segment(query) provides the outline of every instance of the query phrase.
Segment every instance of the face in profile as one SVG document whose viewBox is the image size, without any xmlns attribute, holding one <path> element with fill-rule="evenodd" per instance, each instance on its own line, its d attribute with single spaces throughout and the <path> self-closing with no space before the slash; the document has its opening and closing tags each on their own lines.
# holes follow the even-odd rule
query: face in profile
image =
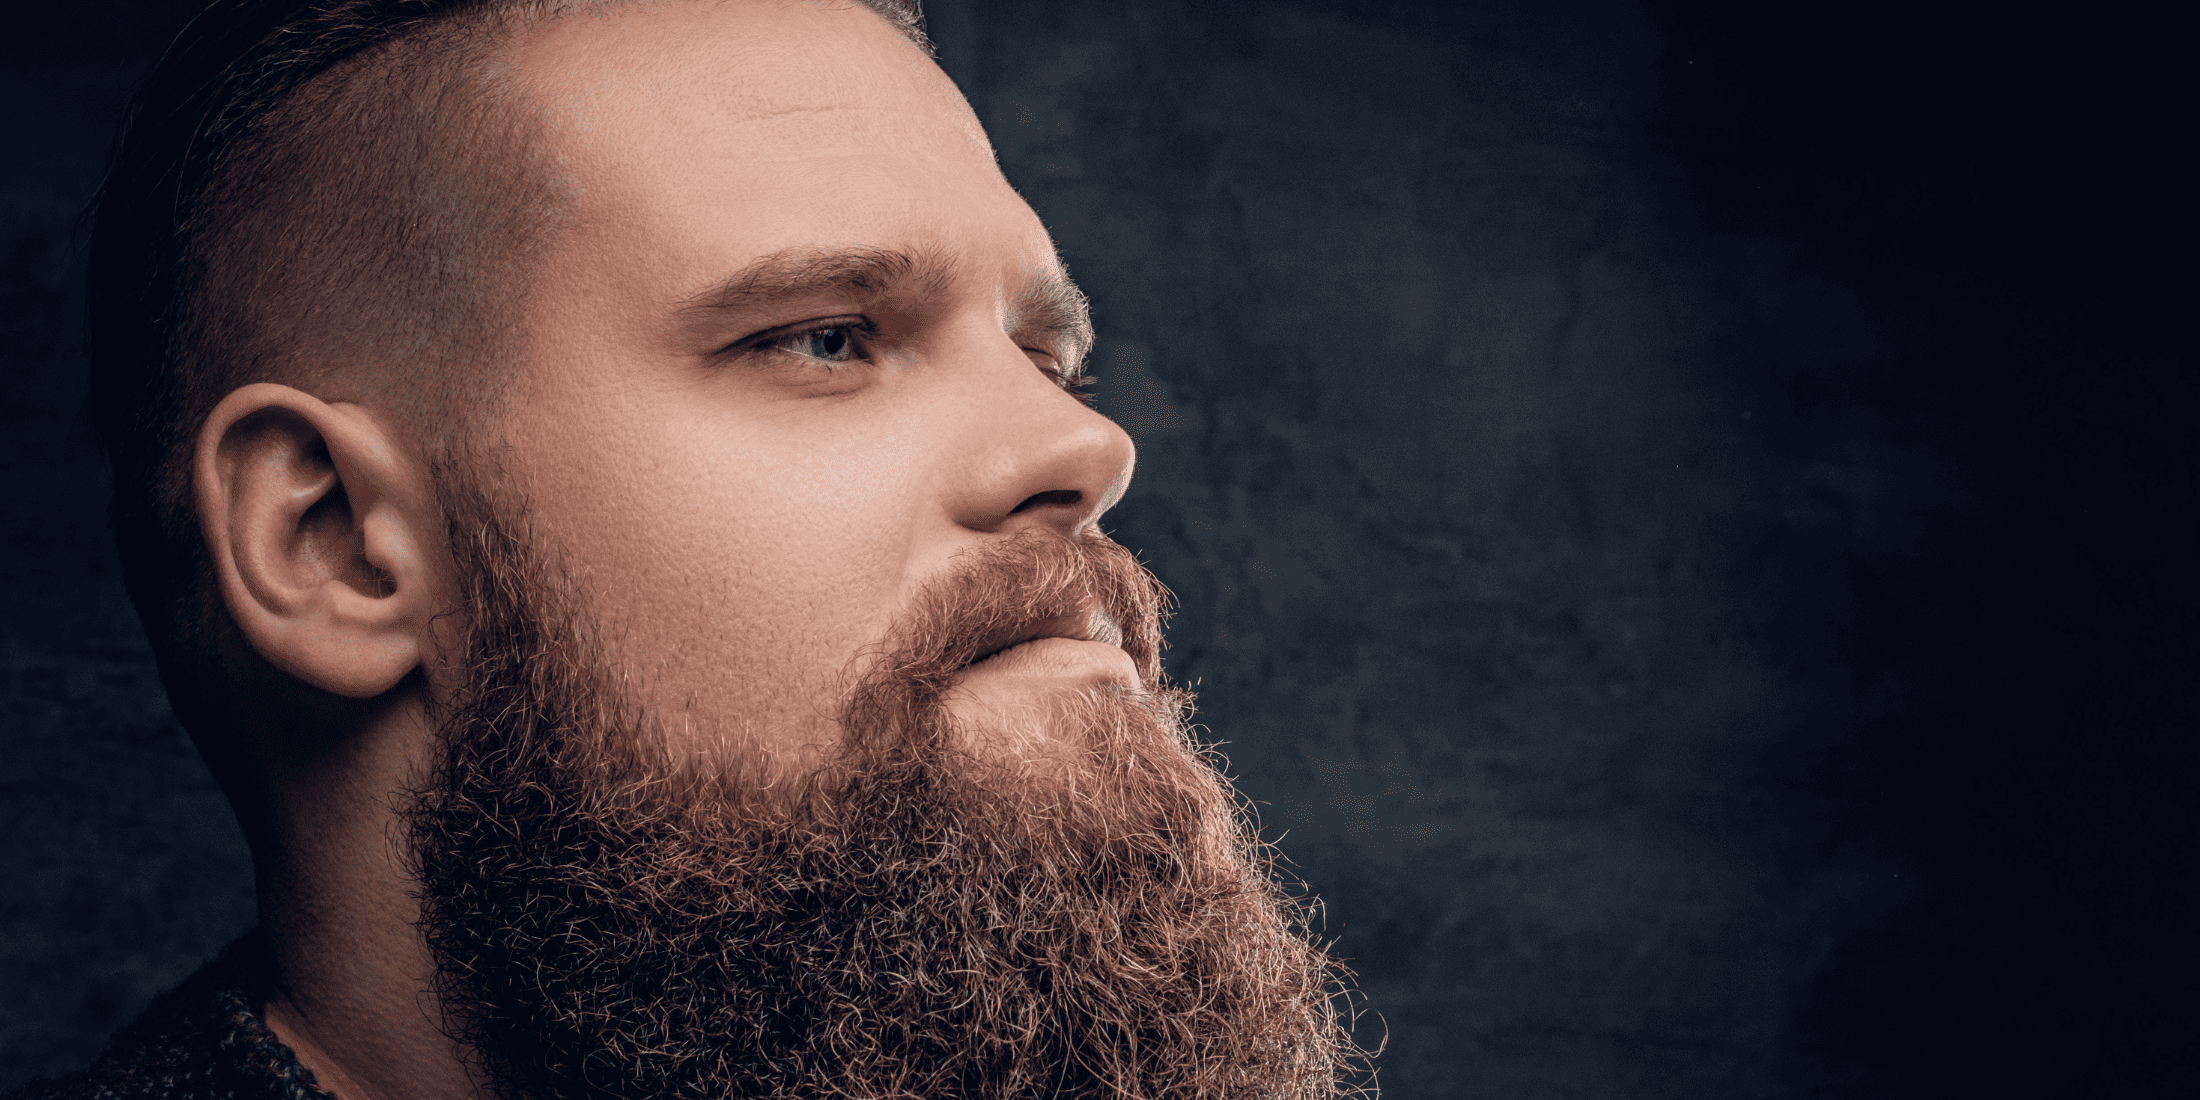
<svg viewBox="0 0 2200 1100">
<path fill-rule="evenodd" d="M 805 4 L 621 5 L 545 24 L 511 47 L 516 78 L 570 204 L 519 325 L 512 383 L 444 459 L 441 482 L 461 598 L 444 659 L 431 668 L 442 734 L 437 765 L 406 812 L 440 996 L 497 1091 L 514 1096 L 1286 1096 L 1330 1094 L 1349 1048 L 1331 1011 L 1335 969 L 1305 937 L 1231 791 L 1185 728 L 1190 700 L 1160 673 L 1161 587 L 1095 524 L 1131 478 L 1131 441 L 1075 393 L 1088 335 L 1083 309 L 1037 219 L 1001 177 L 975 119 L 949 80 L 868 12 Z"/>
<path fill-rule="evenodd" d="M 614 5 L 555 21 L 511 46 L 519 82 L 569 206 L 525 313 L 517 373 L 476 453 L 505 472 L 618 643 L 619 658 L 681 752 L 719 753 L 736 730 L 744 751 L 791 766 L 817 762 L 837 739 L 830 705 L 847 690 L 853 662 L 956 556 L 1025 529 L 1081 534 L 1126 488 L 1134 459 L 1130 439 L 1067 391 L 1086 340 L 1082 310 L 1036 217 L 1000 176 L 974 116 L 942 73 L 868 11 L 803 4 Z M 1061 684 L 1133 683 L 1131 664 L 1110 645 L 1056 646 L 1046 669 Z M 1024 686 L 972 680 L 959 707 L 1003 709 L 1027 703 Z"/>
</svg>

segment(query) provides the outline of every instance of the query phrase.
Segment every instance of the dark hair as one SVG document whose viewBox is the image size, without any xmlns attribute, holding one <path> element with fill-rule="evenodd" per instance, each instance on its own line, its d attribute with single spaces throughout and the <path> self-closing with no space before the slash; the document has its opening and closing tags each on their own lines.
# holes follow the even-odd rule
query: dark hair
<svg viewBox="0 0 2200 1100">
<path fill-rule="evenodd" d="M 454 154 L 451 125 L 524 152 L 521 137 L 486 117 L 476 68 L 509 24 L 586 5 L 581 0 L 216 0 L 186 26 L 139 90 L 128 126 L 96 203 L 88 291 L 91 414 L 114 471 L 112 517 L 126 584 L 155 648 L 176 714 L 200 741 L 222 711 L 216 622 L 206 596 L 208 565 L 190 499 L 189 458 L 196 429 L 223 395 L 248 382 L 298 378 L 307 345 L 365 348 L 400 338 L 430 392 L 448 397 L 460 362 L 487 343 L 467 334 L 493 322 L 488 289 L 525 271 L 520 254 L 549 200 L 511 202 L 530 182 L 510 174 L 485 180 L 481 160 Z M 929 53 L 917 0 L 860 0 Z"/>
</svg>

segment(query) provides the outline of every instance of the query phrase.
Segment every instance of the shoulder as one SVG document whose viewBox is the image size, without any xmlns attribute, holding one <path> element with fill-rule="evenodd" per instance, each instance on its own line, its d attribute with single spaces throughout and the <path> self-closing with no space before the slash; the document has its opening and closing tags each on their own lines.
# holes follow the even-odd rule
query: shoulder
<svg viewBox="0 0 2200 1100">
<path fill-rule="evenodd" d="M 257 1017 L 266 989 L 265 943 L 256 932 L 243 937 L 183 983 L 156 999 L 138 1019 L 117 1033 L 94 1064 L 77 1073 L 35 1081 L 6 1096 L 9 1100 L 333 1100 Z"/>
</svg>

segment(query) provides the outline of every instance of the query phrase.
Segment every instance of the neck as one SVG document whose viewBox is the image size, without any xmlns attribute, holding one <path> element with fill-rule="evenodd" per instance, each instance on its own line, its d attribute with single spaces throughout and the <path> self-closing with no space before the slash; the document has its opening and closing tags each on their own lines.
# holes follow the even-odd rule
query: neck
<svg viewBox="0 0 2200 1100">
<path fill-rule="evenodd" d="M 266 842 L 255 845 L 260 917 L 273 955 L 275 981 L 262 1014 L 271 1029 L 314 1074 L 319 1086 L 344 1100 L 476 1100 L 487 1095 L 468 1070 L 463 1047 L 442 1033 L 440 1009 L 430 989 L 434 962 L 416 927 L 417 914 L 398 813 L 417 774 L 419 749 L 429 743 L 427 719 L 416 697 L 369 705 L 351 721 L 287 723 L 287 737 L 261 740 L 259 756 L 270 801 Z"/>
</svg>

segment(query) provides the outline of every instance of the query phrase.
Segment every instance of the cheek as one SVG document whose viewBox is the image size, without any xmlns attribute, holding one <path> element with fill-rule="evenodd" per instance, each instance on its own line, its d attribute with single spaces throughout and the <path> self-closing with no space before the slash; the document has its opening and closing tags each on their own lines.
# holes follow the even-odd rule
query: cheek
<svg viewBox="0 0 2200 1100">
<path fill-rule="evenodd" d="M 909 583 L 917 532 L 926 509 L 915 467 L 892 433 L 847 417 L 776 415 L 692 393 L 658 403 L 630 399 L 596 406 L 590 416 L 536 430 L 526 465 L 543 533 L 562 550 L 646 705 L 672 728 L 743 729 L 814 740 L 852 658 L 883 635 Z"/>
</svg>

